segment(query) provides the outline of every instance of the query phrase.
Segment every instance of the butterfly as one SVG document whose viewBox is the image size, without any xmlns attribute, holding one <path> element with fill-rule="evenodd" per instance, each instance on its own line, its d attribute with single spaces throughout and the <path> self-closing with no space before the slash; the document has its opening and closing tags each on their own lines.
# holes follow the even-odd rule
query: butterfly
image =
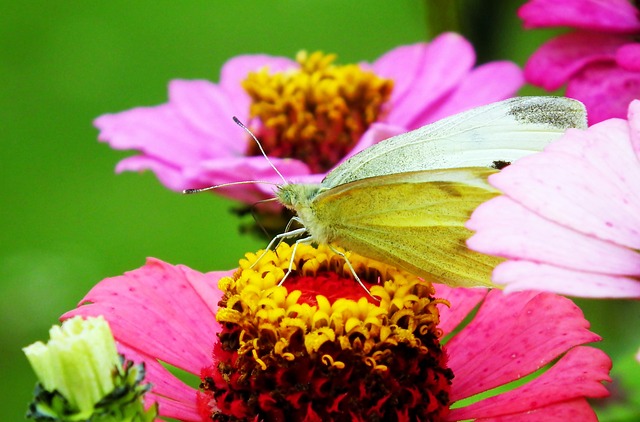
<svg viewBox="0 0 640 422">
<path fill-rule="evenodd" d="M 303 227 L 285 231 L 273 239 L 267 250 L 278 240 L 308 234 L 295 243 L 310 242 L 338 246 L 361 255 L 405 270 L 424 279 L 456 287 L 491 286 L 491 271 L 501 259 L 469 250 L 465 244 L 471 233 L 464 225 L 477 206 L 500 193 L 487 182 L 488 176 L 521 157 L 540 151 L 549 143 L 558 138 L 569 128 L 587 128 L 585 106 L 578 101 L 562 97 L 518 97 L 465 111 L 410 132 L 389 138 L 358 153 L 337 166 L 318 184 L 284 184 L 279 186 L 275 195 L 282 204 L 297 214 L 293 219 Z M 333 249 L 345 258 L 355 277 L 355 272 L 344 254 Z"/>
</svg>

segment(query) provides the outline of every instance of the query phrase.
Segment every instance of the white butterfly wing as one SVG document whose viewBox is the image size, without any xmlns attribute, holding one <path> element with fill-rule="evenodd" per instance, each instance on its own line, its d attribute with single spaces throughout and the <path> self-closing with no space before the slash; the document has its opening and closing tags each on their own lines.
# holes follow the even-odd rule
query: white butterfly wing
<svg viewBox="0 0 640 422">
<path fill-rule="evenodd" d="M 503 101 L 472 109 L 441 120 L 416 130 L 387 139 L 355 155 L 329 173 L 322 182 L 322 187 L 329 189 L 339 185 L 371 177 L 416 171 L 452 168 L 475 167 L 491 167 L 495 161 L 512 162 L 524 156 L 541 150 L 550 142 L 558 138 L 569 128 L 587 128 L 585 106 L 578 101 L 563 97 L 517 97 Z"/>
</svg>

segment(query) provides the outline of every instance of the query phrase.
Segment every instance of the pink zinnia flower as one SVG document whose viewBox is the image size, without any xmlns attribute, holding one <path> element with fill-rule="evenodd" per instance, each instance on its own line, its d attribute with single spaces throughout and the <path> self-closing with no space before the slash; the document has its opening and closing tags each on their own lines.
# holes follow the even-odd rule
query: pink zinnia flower
<svg viewBox="0 0 640 422">
<path fill-rule="evenodd" d="M 387 266 L 352 255 L 350 259 L 363 281 L 383 280 L 370 289 L 381 301 L 372 300 L 353 280 L 342 259 L 327 249 L 301 245 L 295 258 L 295 270 L 282 288 L 277 286 L 290 259 L 290 246 L 284 245 L 260 259 L 249 253 L 237 272 L 215 272 L 203 274 L 183 266 L 173 266 L 152 258 L 140 269 L 98 283 L 81 302 L 81 306 L 62 317 L 105 315 L 126 358 L 146 362 L 147 380 L 154 385 L 148 400 L 158 402 L 160 415 L 188 421 L 211 420 L 212 414 L 221 419 L 231 416 L 245 420 L 299 420 L 427 420 L 536 420 L 597 420 L 585 398 L 609 395 L 601 382 L 609 380 L 610 360 L 602 351 L 582 344 L 598 341 L 578 307 L 568 299 L 548 293 L 525 292 L 506 295 L 497 290 L 450 288 L 440 285 L 435 286 Z M 200 390 L 181 382 L 159 363 L 171 364 L 201 378 Z M 476 395 L 519 380 L 548 366 L 547 370 L 520 386 L 473 401 Z M 469 323 L 453 335 L 455 330 L 476 306 L 480 308 Z"/>
<path fill-rule="evenodd" d="M 640 98 L 640 45 L 637 41 L 640 34 L 640 11 L 629 0 L 530 0 L 517 12 L 527 28 L 566 26 L 576 28 L 577 31 L 558 36 L 544 44 L 529 60 L 525 68 L 525 76 L 528 82 L 542 87 L 550 91 L 555 90 L 566 84 L 566 96 L 581 100 L 588 108 L 590 125 L 612 117 L 624 118 L 630 100 Z"/>
<path fill-rule="evenodd" d="M 506 262 L 499 264 L 493 272 L 493 282 L 507 284 L 506 290 L 537 289 L 584 297 L 603 297 L 640 298 L 640 164 L 638 156 L 640 152 L 640 101 L 634 100 L 629 107 L 629 120 L 611 119 L 597 124 L 584 131 L 571 129 L 559 140 L 551 144 L 542 152 L 522 159 L 489 178 L 489 182 L 505 194 L 478 206 L 467 224 L 468 228 L 477 232 L 467 242 L 470 248 L 480 252 L 507 258 Z"/>
<path fill-rule="evenodd" d="M 494 62 L 474 67 L 475 55 L 472 46 L 461 36 L 450 33 L 439 36 L 431 42 L 399 47 L 387 53 L 371 64 L 338 66 L 332 63 L 335 57 L 319 53 L 299 55 L 296 62 L 287 58 L 262 55 L 238 56 L 226 62 L 221 71 L 219 84 L 203 80 L 174 80 L 169 85 L 169 102 L 153 107 L 141 107 L 119 113 L 100 116 L 94 123 L 100 131 L 99 139 L 109 143 L 113 148 L 138 150 L 139 154 L 125 159 L 118 164 L 116 171 L 152 170 L 164 185 L 175 191 L 247 180 L 263 180 L 282 183 L 259 152 L 253 141 L 232 120 L 233 115 L 248 124 L 258 137 L 277 168 L 292 181 L 320 181 L 325 173 L 350 154 L 357 152 L 387 137 L 414 129 L 444 117 L 476 106 L 511 97 L 524 82 L 520 69 L 511 62 Z M 273 196 L 269 186 L 251 184 L 225 188 L 217 192 L 247 203 Z"/>
</svg>

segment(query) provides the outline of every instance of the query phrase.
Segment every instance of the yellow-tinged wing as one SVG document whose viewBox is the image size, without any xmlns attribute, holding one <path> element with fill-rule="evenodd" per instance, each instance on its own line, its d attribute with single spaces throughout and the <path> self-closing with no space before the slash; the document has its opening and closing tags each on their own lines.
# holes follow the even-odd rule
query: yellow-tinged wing
<svg viewBox="0 0 640 422">
<path fill-rule="evenodd" d="M 487 176 L 497 170 L 478 167 L 420 171 L 368 178 L 342 185 L 322 192 L 312 202 L 311 207 L 315 216 L 326 228 L 328 241 L 367 257 L 399 267 L 431 281 L 456 286 L 492 286 L 490 279 L 491 272 L 500 259 L 480 254 L 468 249 L 465 243 L 471 232 L 463 226 L 476 206 L 499 194 L 486 181 Z"/>
</svg>

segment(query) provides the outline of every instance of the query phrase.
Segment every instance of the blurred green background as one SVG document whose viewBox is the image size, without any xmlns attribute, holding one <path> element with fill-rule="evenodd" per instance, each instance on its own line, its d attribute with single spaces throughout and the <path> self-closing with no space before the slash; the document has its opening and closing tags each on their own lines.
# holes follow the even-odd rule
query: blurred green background
<svg viewBox="0 0 640 422">
<path fill-rule="evenodd" d="M 234 203 L 211 195 L 181 196 L 162 187 L 151 173 L 114 175 L 114 165 L 129 153 L 115 151 L 97 142 L 92 120 L 100 114 L 165 102 L 167 81 L 176 78 L 204 78 L 217 81 L 219 69 L 226 60 L 241 53 L 265 53 L 292 57 L 301 49 L 337 52 L 340 62 L 370 61 L 398 45 L 428 39 L 434 32 L 424 3 L 410 0 L 382 1 L 212 1 L 58 1 L 4 2 L 0 3 L 1 58 L 0 133 L 2 141 L 2 241 L 0 245 L 0 299 L 2 398 L 2 421 L 22 420 L 36 380 L 19 348 L 48 336 L 47 330 L 98 281 L 141 266 L 148 255 L 203 271 L 231 268 L 244 253 L 264 246 L 263 242 L 237 234 L 238 221 L 227 211 Z M 600 410 L 604 420 L 632 420 L 640 414 L 639 364 L 632 359 L 639 344 L 640 309 L 637 302 L 611 301 L 579 301 L 595 331 L 606 339 L 599 345 L 614 357 L 614 375 L 625 375 L 615 387 L 614 405 Z M 521 1 L 484 2 L 447 0 L 441 4 L 458 4 L 462 31 L 477 47 L 480 62 L 508 58 L 521 64 L 552 31 L 523 32 L 515 13 Z M 523 93 L 540 93 L 536 89 L 526 88 Z"/>
</svg>

